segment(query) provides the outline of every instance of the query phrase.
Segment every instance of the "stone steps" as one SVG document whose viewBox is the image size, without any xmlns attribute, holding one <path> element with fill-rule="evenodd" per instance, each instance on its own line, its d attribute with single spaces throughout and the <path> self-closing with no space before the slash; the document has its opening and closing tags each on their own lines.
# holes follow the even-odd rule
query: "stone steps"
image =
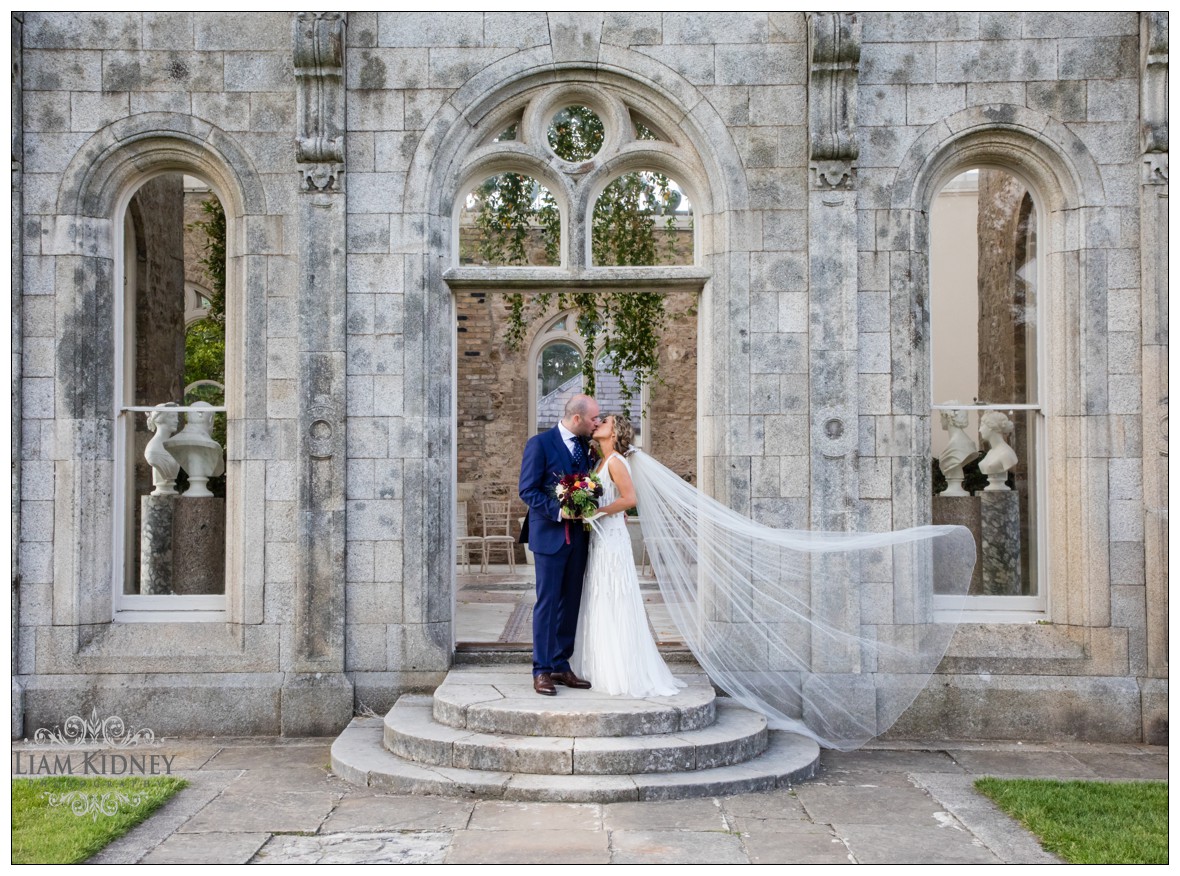
<svg viewBox="0 0 1180 876">
<path fill-rule="evenodd" d="M 766 718 L 728 702 L 717 707 L 715 723 L 689 732 L 617 736 L 532 735 L 476 732 L 439 723 L 433 718 L 431 697 L 402 696 L 384 719 L 384 742 L 387 749 L 398 756 L 416 763 L 470 769 L 545 774 L 577 774 L 600 775 L 697 770 L 747 761 L 765 751 L 767 744 Z"/>
<path fill-rule="evenodd" d="M 556 698 L 535 695 L 527 668 L 506 671 L 504 666 L 454 668 L 433 696 L 407 695 L 400 698 L 385 718 L 356 718 L 332 746 L 332 770 L 352 782 L 393 792 L 577 802 L 669 799 L 767 790 L 811 777 L 818 766 L 819 748 L 811 739 L 767 729 L 765 718 L 716 693 L 701 674 L 681 676 L 689 685 L 675 696 L 631 699 L 559 687 Z"/>
<path fill-rule="evenodd" d="M 696 730 L 713 725 L 715 718 L 715 692 L 704 674 L 679 675 L 689 685 L 676 695 L 637 700 L 615 697 L 592 690 L 572 690 L 559 686 L 557 697 L 543 697 L 534 693 L 530 671 L 488 667 L 453 669 L 433 695 L 433 715 L 436 721 L 454 728 L 486 733 L 565 737 L 636 736 Z"/>
<path fill-rule="evenodd" d="M 605 802 L 673 799 L 758 792 L 788 786 L 813 777 L 818 767 L 819 747 L 814 741 L 794 734 L 770 730 L 767 749 L 755 759 L 738 764 L 688 772 L 663 772 L 626 775 L 549 775 L 464 769 L 418 764 L 394 755 L 383 746 L 383 726 L 381 718 L 356 718 L 333 743 L 331 755 L 332 771 L 352 783 L 398 794 L 430 794 L 455 797 L 471 796 L 518 801 Z"/>
</svg>

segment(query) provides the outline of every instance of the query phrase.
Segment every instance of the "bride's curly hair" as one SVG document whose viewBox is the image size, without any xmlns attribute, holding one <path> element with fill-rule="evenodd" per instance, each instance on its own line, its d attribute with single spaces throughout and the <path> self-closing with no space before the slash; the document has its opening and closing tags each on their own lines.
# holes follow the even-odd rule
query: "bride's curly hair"
<svg viewBox="0 0 1180 876">
<path fill-rule="evenodd" d="M 624 456 L 631 450 L 635 437 L 634 428 L 629 418 L 620 414 L 613 414 L 615 443 L 615 451 Z"/>
</svg>

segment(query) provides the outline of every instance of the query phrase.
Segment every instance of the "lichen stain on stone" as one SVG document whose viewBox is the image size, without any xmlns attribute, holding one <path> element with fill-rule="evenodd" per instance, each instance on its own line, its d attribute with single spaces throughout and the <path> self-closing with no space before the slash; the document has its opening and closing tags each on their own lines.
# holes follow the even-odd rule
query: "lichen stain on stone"
<svg viewBox="0 0 1180 876">
<path fill-rule="evenodd" d="M 189 67 L 178 59 L 174 59 L 169 64 L 167 70 L 169 77 L 176 81 L 186 81 L 190 75 Z"/>
<path fill-rule="evenodd" d="M 112 61 L 104 72 L 103 81 L 103 90 L 107 92 L 128 91 L 135 90 L 140 87 L 142 78 L 139 64 L 137 60 L 132 60 L 125 63 L 121 63 Z"/>
<path fill-rule="evenodd" d="M 80 266 L 73 271 L 74 288 L 80 291 L 80 299 L 77 306 L 65 314 L 57 352 L 58 373 L 61 377 L 62 397 L 65 401 L 69 416 L 75 418 L 93 416 L 101 402 L 98 397 L 109 381 L 103 379 L 104 368 L 95 366 L 103 357 L 96 355 L 103 340 L 103 332 L 96 330 L 95 321 L 105 313 L 109 316 L 109 308 L 104 308 L 103 304 L 109 293 L 109 278 L 102 272 L 93 273 Z M 87 400 L 91 402 L 95 410 L 88 410 Z"/>
<path fill-rule="evenodd" d="M 1000 123 L 1010 123 L 1014 121 L 1015 113 L 1014 107 L 1007 105 L 1000 105 L 998 106 L 989 106 L 984 109 L 984 114 L 990 121 Z"/>
<path fill-rule="evenodd" d="M 359 74 L 359 85 L 361 89 L 383 89 L 386 83 L 387 69 L 385 63 L 378 57 L 366 53 Z"/>
</svg>

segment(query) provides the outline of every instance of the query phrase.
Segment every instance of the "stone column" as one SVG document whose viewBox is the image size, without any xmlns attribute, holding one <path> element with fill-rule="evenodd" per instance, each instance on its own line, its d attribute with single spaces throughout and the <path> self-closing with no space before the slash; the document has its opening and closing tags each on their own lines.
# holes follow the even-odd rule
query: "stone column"
<svg viewBox="0 0 1180 876">
<path fill-rule="evenodd" d="M 808 206 L 810 426 L 811 442 L 810 465 L 811 527 L 821 530 L 840 531 L 854 528 L 858 496 L 857 457 L 858 435 L 857 284 L 856 142 L 855 115 L 858 65 L 860 54 L 860 23 L 855 13 L 817 13 L 809 16 L 809 202 Z M 849 574 L 834 557 L 813 564 L 812 600 L 830 599 L 836 589 L 824 586 L 827 575 Z M 859 612 L 858 604 L 815 606 L 820 614 L 848 618 L 844 628 L 855 626 L 852 613 Z M 858 669 L 859 653 L 842 655 L 850 672 Z M 825 672 L 837 671 L 829 651 Z"/>
<path fill-rule="evenodd" d="M 1141 163 L 1140 218 L 1142 369 L 1142 480 L 1144 496 L 1145 591 L 1147 627 L 1147 678 L 1143 690 L 1144 740 L 1150 742 L 1167 744 L 1168 610 L 1168 311 L 1168 13 L 1144 11 L 1141 15 L 1141 96 L 1140 119 L 1142 159 Z"/>
<path fill-rule="evenodd" d="M 352 686 L 344 674 L 345 638 L 345 401 L 346 207 L 344 189 L 344 14 L 302 12 L 295 15 L 293 41 L 297 107 L 296 158 L 300 166 L 298 205 L 299 305 L 299 393 L 298 504 L 299 548 L 297 557 L 293 651 L 282 690 L 281 717 L 283 735 L 327 735 L 339 732 L 352 716 Z"/>
</svg>

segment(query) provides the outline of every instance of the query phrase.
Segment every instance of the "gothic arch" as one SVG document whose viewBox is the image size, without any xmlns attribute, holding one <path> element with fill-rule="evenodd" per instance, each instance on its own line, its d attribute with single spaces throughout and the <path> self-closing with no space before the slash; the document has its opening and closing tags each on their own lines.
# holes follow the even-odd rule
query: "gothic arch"
<svg viewBox="0 0 1180 876">
<path fill-rule="evenodd" d="M 406 495 L 406 517 L 422 521 L 420 530 L 406 537 L 419 542 L 405 554 L 421 561 L 407 561 L 403 574 L 405 590 L 424 593 L 421 615 L 426 621 L 452 620 L 452 588 L 438 588 L 433 582 L 453 580 L 453 558 L 455 363 L 454 303 L 445 280 L 454 233 L 456 204 L 470 180 L 498 166 L 484 149 L 502 125 L 524 117 L 533 100 L 548 93 L 609 92 L 668 136 L 665 143 L 633 144 L 634 156 L 620 149 L 609 166 L 610 176 L 631 169 L 633 160 L 671 170 L 693 199 L 697 227 L 696 266 L 682 266 L 702 290 L 697 342 L 708 345 L 707 336 L 728 337 L 726 306 L 730 285 L 725 256 L 747 238 L 730 227 L 740 221 L 750 201 L 742 162 L 726 124 L 695 87 L 660 62 L 629 50 L 597 44 L 591 58 L 562 55 L 562 48 L 548 45 L 517 52 L 482 69 L 454 92 L 427 123 L 407 173 L 399 247 L 405 258 L 406 357 L 435 351 L 431 366 L 405 378 L 404 414 L 430 423 L 432 458 L 425 461 L 424 477 L 435 486 L 436 497 Z M 610 181 L 601 161 L 593 179 L 551 188 L 565 211 L 592 209 L 589 191 Z M 566 269 L 543 268 L 556 279 L 607 275 L 611 269 L 586 269 L 578 251 L 586 242 L 573 243 L 565 234 Z M 700 411 L 725 410 L 713 400 L 730 392 L 719 377 L 698 363 Z M 451 658 L 452 642 L 433 624 L 425 646 L 444 666 Z M 548 185 L 555 175 L 541 172 L 541 155 L 520 150 L 520 170 Z M 671 162 L 667 147 L 678 149 L 681 159 Z M 545 154 L 544 166 L 555 165 Z"/>
<path fill-rule="evenodd" d="M 549 46 L 512 54 L 480 71 L 462 87 L 437 111 L 419 145 L 408 176 L 405 210 L 449 219 L 469 158 L 478 150 L 488 130 L 524 108 L 530 93 L 545 86 L 584 86 L 610 89 L 638 109 L 664 122 L 664 127 L 683 135 L 674 139 L 696 155 L 701 166 L 681 181 L 690 186 L 704 205 L 710 203 L 715 214 L 748 208 L 748 194 L 740 156 L 724 122 L 696 88 L 663 64 L 640 53 L 604 46 L 597 62 L 556 62 Z"/>
</svg>

